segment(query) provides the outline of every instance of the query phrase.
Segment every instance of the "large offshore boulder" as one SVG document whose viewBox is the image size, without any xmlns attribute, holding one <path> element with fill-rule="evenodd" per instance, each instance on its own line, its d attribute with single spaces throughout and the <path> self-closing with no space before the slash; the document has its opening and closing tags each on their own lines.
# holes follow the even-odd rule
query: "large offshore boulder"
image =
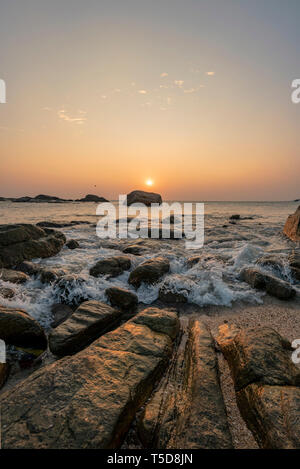
<svg viewBox="0 0 300 469">
<path fill-rule="evenodd" d="M 114 449 L 119 447 L 136 413 L 149 397 L 158 379 L 164 371 L 172 353 L 172 339 L 178 329 L 178 318 L 175 312 L 168 312 L 166 321 L 166 313 L 163 309 L 159 312 L 150 308 L 117 329 L 103 336 L 86 349 L 71 357 L 66 357 L 35 372 L 12 389 L 1 395 L 2 407 L 2 448 L 46 448 L 70 449 L 75 448 Z"/>
<path fill-rule="evenodd" d="M 155 193 L 136 190 L 134 191 L 133 191 L 127 195 L 127 205 L 131 205 L 137 203 L 141 203 L 147 206 L 151 206 L 152 203 L 161 204 L 162 202 L 162 198 L 160 194 Z"/>
<path fill-rule="evenodd" d="M 14 309 L 0 306 L 0 339 L 4 340 L 6 344 L 33 349 L 44 350 L 47 348 L 47 340 L 44 331 L 37 321 L 32 318 L 24 311 L 20 309 Z"/>
<path fill-rule="evenodd" d="M 73 354 L 83 349 L 106 332 L 108 328 L 116 324 L 121 316 L 121 312 L 102 302 L 91 300 L 83 303 L 63 322 L 52 331 L 49 336 L 49 347 L 52 353 L 58 356 L 61 356 Z"/>
<path fill-rule="evenodd" d="M 300 205 L 295 212 L 294 214 L 289 215 L 286 221 L 284 228 L 283 233 L 287 236 L 293 241 L 298 242 L 296 241 L 300 241 Z"/>
<path fill-rule="evenodd" d="M 232 326 L 222 325 L 219 333 L 218 342 L 224 355 L 228 362 L 234 382 L 238 407 L 248 427 L 252 432 L 259 446 L 265 449 L 300 449 L 300 370 L 292 361 L 292 349 L 291 344 L 272 329 L 266 327 L 240 330 Z"/>
<path fill-rule="evenodd" d="M 62 248 L 66 240 L 64 235 L 60 232 L 48 229 L 45 230 L 36 226 L 28 224 L 21 224 L 15 225 L 11 224 L 9 225 L 0 225 L 0 267 L 12 267 L 26 260 L 30 260 L 34 258 L 44 258 L 56 255 Z"/>
<path fill-rule="evenodd" d="M 141 417 L 138 427 L 140 437 L 145 447 L 149 448 L 170 449 L 227 449 L 233 447 L 225 406 L 220 385 L 218 363 L 214 341 L 208 329 L 202 322 L 190 320 L 186 331 L 182 334 L 180 343 L 165 376 L 147 404 Z"/>
</svg>

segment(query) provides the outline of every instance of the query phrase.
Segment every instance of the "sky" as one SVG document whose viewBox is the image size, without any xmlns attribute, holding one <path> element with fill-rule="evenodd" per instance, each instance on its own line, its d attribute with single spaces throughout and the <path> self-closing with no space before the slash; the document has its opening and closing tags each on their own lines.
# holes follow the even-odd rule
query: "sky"
<svg viewBox="0 0 300 469">
<path fill-rule="evenodd" d="M 0 3 L 0 78 L 6 82 L 6 104 L 0 104 L 0 196 L 33 196 L 40 193 L 70 198 L 93 193 L 112 199 L 136 189 L 160 192 L 165 200 L 288 200 L 300 197 L 299 179 L 300 169 L 300 106 L 291 102 L 291 82 L 300 76 L 300 0 L 97 0 L 11 0 Z"/>
</svg>

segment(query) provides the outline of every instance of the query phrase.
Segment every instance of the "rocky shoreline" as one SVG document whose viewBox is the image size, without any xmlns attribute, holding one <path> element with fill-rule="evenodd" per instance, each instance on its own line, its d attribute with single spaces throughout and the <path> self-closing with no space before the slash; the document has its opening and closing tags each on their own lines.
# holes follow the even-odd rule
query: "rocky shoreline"
<svg viewBox="0 0 300 469">
<path fill-rule="evenodd" d="M 80 244 L 67 239 L 52 221 L 37 224 L 0 225 L 0 258 L 1 278 L 13 287 L 0 287 L 0 298 L 14 298 L 13 284 L 25 283 L 31 278 L 38 278 L 46 286 L 55 286 L 60 293 L 60 302 L 52 307 L 52 327 L 46 330 L 23 310 L 0 305 L 0 337 L 7 345 L 7 363 L 0 364 L 0 396 L 2 404 L 2 448 L 99 448 L 218 449 L 248 447 L 283 449 L 300 447 L 300 369 L 291 360 L 291 340 L 300 337 L 299 296 L 293 285 L 276 275 L 276 268 L 281 269 L 279 255 L 265 256 L 258 259 L 255 267 L 243 269 L 240 278 L 252 287 L 266 292 L 266 305 L 200 308 L 186 302 L 186 294 L 174 292 L 167 281 L 162 284 L 157 302 L 149 307 L 141 304 L 134 292 L 142 285 L 153 284 L 164 279 L 170 268 L 169 260 L 162 254 L 132 266 L 132 258 L 149 247 L 137 241 L 123 244 L 123 255 L 111 256 L 97 262 L 90 269 L 90 276 L 97 278 L 113 278 L 129 271 L 128 289 L 117 286 L 106 288 L 106 302 L 80 297 L 69 297 L 68 293 L 74 284 L 85 280 L 62 269 L 46 267 L 30 261 L 54 256 L 66 245 L 70 250 L 80 248 Z M 294 282 L 299 282 L 300 259 L 296 244 L 288 259 Z M 297 233 L 298 210 L 285 229 L 285 235 Z M 193 256 L 186 261 L 195 266 L 200 259 Z"/>
</svg>

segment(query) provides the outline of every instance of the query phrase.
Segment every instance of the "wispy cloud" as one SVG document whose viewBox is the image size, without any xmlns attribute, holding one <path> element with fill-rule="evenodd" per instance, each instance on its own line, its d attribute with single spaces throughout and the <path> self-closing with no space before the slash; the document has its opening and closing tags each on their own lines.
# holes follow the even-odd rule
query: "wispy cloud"
<svg viewBox="0 0 300 469">
<path fill-rule="evenodd" d="M 168 76 L 168 73 L 166 72 L 162 72 L 164 73 L 160 73 L 162 74 L 159 76 L 163 78 Z"/>
<path fill-rule="evenodd" d="M 174 80 L 174 84 L 180 87 L 182 87 L 184 83 L 184 81 L 182 80 Z"/>
<path fill-rule="evenodd" d="M 140 94 L 147 94 L 147 91 L 142 89 L 137 92 Z"/>
<path fill-rule="evenodd" d="M 210 71 L 206 72 L 206 75 L 210 76 L 214 76 L 215 74 L 215 72 L 213 71 Z"/>
<path fill-rule="evenodd" d="M 66 112 L 67 111 L 63 109 L 58 111 L 58 116 L 61 120 L 72 123 L 80 124 L 84 124 L 86 121 L 87 120 L 85 116 L 86 116 L 86 111 L 84 111 L 80 110 L 76 112 L 81 116 L 79 117 L 75 116 L 71 116 Z"/>
</svg>

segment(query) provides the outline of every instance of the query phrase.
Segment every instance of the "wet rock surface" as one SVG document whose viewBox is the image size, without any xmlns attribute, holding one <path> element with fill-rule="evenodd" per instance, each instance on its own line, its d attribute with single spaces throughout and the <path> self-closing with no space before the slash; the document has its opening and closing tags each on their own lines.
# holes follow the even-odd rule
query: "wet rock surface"
<svg viewBox="0 0 300 469">
<path fill-rule="evenodd" d="M 57 303 L 59 304 L 54 304 L 51 309 L 52 316 L 51 327 L 55 328 L 73 314 L 73 310 L 70 306 L 63 304 L 61 304 Z"/>
<path fill-rule="evenodd" d="M 275 276 L 261 271 L 257 268 L 253 267 L 249 267 L 242 270 L 240 276 L 242 280 L 248 283 L 252 287 L 260 290 L 264 290 L 271 295 L 283 300 L 287 300 L 293 298 L 296 294 L 296 290 L 287 282 L 276 277 Z"/>
<path fill-rule="evenodd" d="M 15 295 L 15 291 L 13 289 L 5 287 L 0 287 L 0 296 L 1 296 L 6 299 L 10 299 L 14 297 Z"/>
<path fill-rule="evenodd" d="M 26 282 L 31 279 L 30 278 L 27 274 L 13 270 L 9 269 L 0 269 L 0 279 L 5 282 L 8 282 L 17 284 L 21 284 Z"/>
<path fill-rule="evenodd" d="M 287 236 L 293 241 L 298 242 L 296 241 L 300 241 L 300 205 L 295 212 L 294 214 L 288 216 L 288 217 L 285 224 L 283 232 Z"/>
<path fill-rule="evenodd" d="M 36 226 L 28 224 L 24 224 L 12 225 L 0 225 L 0 267 L 11 267 L 24 261 L 25 260 L 30 260 L 34 258 L 44 258 L 56 255 L 61 249 L 65 242 L 65 236 L 60 232 L 52 230 L 44 230 Z"/>
<path fill-rule="evenodd" d="M 53 355 L 62 356 L 76 353 L 89 345 L 107 331 L 109 327 L 116 325 L 121 316 L 120 312 L 106 304 L 98 301 L 88 301 L 83 303 L 63 322 L 52 331 L 49 336 L 49 347 Z"/>
<path fill-rule="evenodd" d="M 146 406 L 138 426 L 140 437 L 145 447 L 149 448 L 170 449 L 219 449 L 232 448 L 231 436 L 229 431 L 225 407 L 220 386 L 217 358 L 213 339 L 205 325 L 199 321 L 190 320 L 179 341 L 178 346 L 172 360 L 171 364 L 159 386 Z"/>
<path fill-rule="evenodd" d="M 134 293 L 119 287 L 111 287 L 106 289 L 105 293 L 110 302 L 112 306 L 115 306 L 125 311 L 134 313 L 136 311 L 138 304 L 138 297 Z"/>
<path fill-rule="evenodd" d="M 149 308 L 114 331 L 108 333 L 99 339 L 86 349 L 71 357 L 66 357 L 35 372 L 25 380 L 0 396 L 3 404 L 2 421 L 3 426 L 2 441 L 2 448 L 118 448 L 122 441 L 137 411 L 145 402 L 150 395 L 157 380 L 165 369 L 172 352 L 172 337 L 176 335 L 179 325 L 176 313 L 156 310 Z"/>
<path fill-rule="evenodd" d="M 115 277 L 121 275 L 125 271 L 130 269 L 131 265 L 131 261 L 129 257 L 125 256 L 114 256 L 116 257 L 111 257 L 103 259 L 97 262 L 90 270 L 90 275 L 95 276 L 93 277 L 98 277 L 102 275 L 106 275 L 110 277 Z"/>
<path fill-rule="evenodd" d="M 156 283 L 164 275 L 169 272 L 170 268 L 170 264 L 168 259 L 161 257 L 150 259 L 144 262 L 135 268 L 130 274 L 128 282 L 132 285 L 137 288 L 141 285 L 142 282 L 152 284 Z"/>
<path fill-rule="evenodd" d="M 0 305 L 0 339 L 4 340 L 6 344 L 8 344 L 42 350 L 46 349 L 47 345 L 47 340 L 44 332 L 39 323 L 29 316 L 25 311 L 16 309 L 8 308 Z"/>
<path fill-rule="evenodd" d="M 77 241 L 73 239 L 74 240 L 71 240 L 67 241 L 66 246 L 70 249 L 72 250 L 80 248 L 80 246 L 78 242 L 79 241 Z"/>
<path fill-rule="evenodd" d="M 233 327 L 221 326 L 218 342 L 229 364 L 235 385 L 237 402 L 242 416 L 261 448 L 270 449 L 295 449 L 300 447 L 300 371 L 293 363 L 291 359 L 291 344 L 270 328 L 260 328 L 239 330 Z"/>
</svg>

